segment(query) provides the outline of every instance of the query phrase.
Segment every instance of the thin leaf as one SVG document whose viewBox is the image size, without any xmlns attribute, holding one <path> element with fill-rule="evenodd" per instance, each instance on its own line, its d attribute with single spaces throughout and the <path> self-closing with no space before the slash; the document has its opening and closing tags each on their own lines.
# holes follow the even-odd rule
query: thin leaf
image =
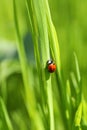
<svg viewBox="0 0 87 130">
<path fill-rule="evenodd" d="M 13 127 L 10 119 L 6 108 L 4 103 L 1 97 L 0 98 L 0 113 L 2 113 L 3 114 L 7 125 L 9 130 L 13 130 Z"/>
</svg>

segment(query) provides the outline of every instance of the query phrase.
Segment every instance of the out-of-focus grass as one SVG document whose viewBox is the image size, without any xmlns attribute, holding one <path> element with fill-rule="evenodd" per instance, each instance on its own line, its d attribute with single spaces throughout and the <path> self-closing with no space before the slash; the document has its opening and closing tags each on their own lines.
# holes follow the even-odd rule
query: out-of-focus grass
<svg viewBox="0 0 87 130">
<path fill-rule="evenodd" d="M 87 17 L 85 17 L 87 14 L 87 10 L 86 5 L 87 7 L 87 1 L 83 1 L 75 0 L 77 1 L 69 0 L 65 1 L 65 0 L 60 1 L 54 0 L 54 4 L 52 4 L 52 0 L 49 0 L 51 11 L 52 16 L 54 24 L 58 33 L 60 46 L 61 54 L 62 67 L 63 67 L 65 78 L 68 77 L 69 71 L 71 70 L 72 64 L 72 54 L 73 50 L 75 51 L 78 57 L 80 68 L 81 73 L 82 75 L 84 92 L 85 94 L 86 90 L 87 82 L 86 83 L 87 73 L 87 39 Z M 87 100 L 86 93 L 85 95 L 85 96 Z"/>
<path fill-rule="evenodd" d="M 83 1 L 75 0 L 77 1 L 70 0 L 64 1 L 66 0 L 53 0 L 55 1 L 49 0 L 49 3 L 51 11 L 53 22 L 56 28 L 58 35 L 61 55 L 62 67 L 64 78 L 66 81 L 69 77 L 69 75 L 74 65 L 73 61 L 72 63 L 73 57 L 72 59 L 73 50 L 75 51 L 78 57 L 82 78 L 82 85 L 85 97 L 86 100 L 87 98 L 86 94 L 87 88 L 86 90 L 87 83 L 86 79 L 87 79 L 87 48 L 86 41 L 87 43 L 87 25 L 86 27 L 87 21 L 87 17 L 86 19 L 87 11 L 87 1 Z M 13 42 L 7 42 L 7 46 L 9 47 L 9 52 L 10 56 L 8 55 L 8 51 L 5 49 L 2 50 L 2 61 L 0 61 L 0 94 L 2 97 L 5 104 L 4 108 L 6 107 L 8 121 L 10 118 L 12 124 L 16 130 L 21 130 L 34 129 L 34 125 L 32 128 L 32 123 L 28 114 L 26 110 L 24 101 L 23 96 L 23 89 L 24 91 L 19 60 L 18 59 L 18 55 L 15 59 L 13 55 L 17 52 L 16 51 L 11 49 L 10 44 L 13 43 L 13 44 L 17 42 L 15 38 L 14 24 L 13 13 L 12 1 L 10 1 L 4 0 L 0 2 L 0 39 L 3 40 L 15 41 Z M 27 29 L 28 20 L 26 23 L 26 18 L 27 14 L 24 3 L 20 0 L 17 1 L 17 5 L 18 19 L 22 39 L 24 39 L 24 35 L 26 35 L 27 31 L 31 31 Z M 34 91 L 37 100 L 39 101 L 40 100 L 39 89 L 37 86 L 39 86 L 38 76 L 35 64 L 32 64 L 31 59 L 30 57 L 28 60 L 28 64 L 30 76 L 29 80 L 31 85 L 34 88 L 35 92 Z M 56 129 L 63 129 L 61 115 L 61 113 L 59 113 L 59 109 L 57 105 L 57 98 L 59 101 L 59 96 L 56 90 L 58 88 L 54 87 L 53 89 L 54 93 L 54 110 Z M 0 128 L 3 130 L 13 129 L 10 124 L 10 129 L 8 125 L 8 124 L 4 118 L 2 117 L 6 117 L 2 111 L 3 115 L 0 114 Z M 84 115 L 83 121 L 87 126 L 87 120 L 85 115 L 86 111 L 86 103 L 84 103 L 84 107 L 85 106 L 83 111 Z M 52 83 L 53 81 L 54 86 L 56 86 L 55 78 L 53 75 L 52 79 L 53 77 Z M 78 123 L 77 118 L 75 116 L 75 119 L 78 125 Z M 74 77 L 72 73 L 71 75 L 71 80 L 73 76 Z M 0 43 L 2 47 L 2 41 Z M 40 112 L 41 116 L 43 116 L 42 112 L 41 114 Z M 69 87 L 69 81 L 68 83 L 68 87 Z M 29 28 L 31 26 L 29 25 L 28 25 Z M 70 93 L 68 88 L 67 92 L 68 91 Z M 73 102 L 75 101 L 72 98 Z M 87 128 L 87 127 L 86 126 L 82 126 Z M 29 55 L 30 51 L 27 55 Z M 76 116 L 78 116 L 77 113 Z M 60 124 L 60 126 L 57 125 Z M 4 54 L 4 59 L 3 57 Z M 78 109 L 80 108 L 79 106 Z M 21 124 L 23 125 L 18 125 Z"/>
<path fill-rule="evenodd" d="M 0 3 L 0 39 L 4 39 L 11 40 L 11 41 L 15 40 L 15 35 L 14 22 L 13 11 L 12 0 L 9 0 L 9 2 L 6 0 L 2 1 Z M 19 0 L 16 2 L 21 6 L 18 6 L 17 11 L 18 9 L 18 18 L 20 22 L 19 21 L 20 28 L 21 26 L 20 30 L 23 36 L 24 35 L 25 35 L 27 29 L 26 26 L 26 18 L 25 20 L 26 10 L 25 12 L 23 1 Z"/>
</svg>

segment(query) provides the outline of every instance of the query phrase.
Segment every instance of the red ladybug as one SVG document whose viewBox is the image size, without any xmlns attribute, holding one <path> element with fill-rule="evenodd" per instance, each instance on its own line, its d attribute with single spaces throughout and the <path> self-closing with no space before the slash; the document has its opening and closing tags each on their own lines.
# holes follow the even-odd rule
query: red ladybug
<svg viewBox="0 0 87 130">
<path fill-rule="evenodd" d="M 51 73 L 55 72 L 56 68 L 56 67 L 55 63 L 51 60 L 48 60 L 47 63 L 47 68 L 50 73 Z"/>
</svg>

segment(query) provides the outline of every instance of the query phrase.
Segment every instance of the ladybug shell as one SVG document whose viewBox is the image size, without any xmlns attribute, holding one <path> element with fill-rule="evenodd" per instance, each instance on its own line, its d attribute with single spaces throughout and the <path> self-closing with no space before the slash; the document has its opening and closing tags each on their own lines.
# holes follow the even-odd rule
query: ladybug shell
<svg viewBox="0 0 87 130">
<path fill-rule="evenodd" d="M 51 74 L 52 73 L 56 70 L 56 66 L 55 63 L 52 63 L 48 65 L 48 70 Z"/>
</svg>

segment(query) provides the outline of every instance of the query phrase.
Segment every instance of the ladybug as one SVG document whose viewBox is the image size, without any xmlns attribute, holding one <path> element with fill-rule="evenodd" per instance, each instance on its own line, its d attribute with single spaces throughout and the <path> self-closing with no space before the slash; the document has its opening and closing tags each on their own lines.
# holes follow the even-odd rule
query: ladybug
<svg viewBox="0 0 87 130">
<path fill-rule="evenodd" d="M 56 66 L 53 60 L 48 60 L 47 63 L 47 68 L 50 73 L 51 73 L 55 72 L 56 68 Z"/>
</svg>

